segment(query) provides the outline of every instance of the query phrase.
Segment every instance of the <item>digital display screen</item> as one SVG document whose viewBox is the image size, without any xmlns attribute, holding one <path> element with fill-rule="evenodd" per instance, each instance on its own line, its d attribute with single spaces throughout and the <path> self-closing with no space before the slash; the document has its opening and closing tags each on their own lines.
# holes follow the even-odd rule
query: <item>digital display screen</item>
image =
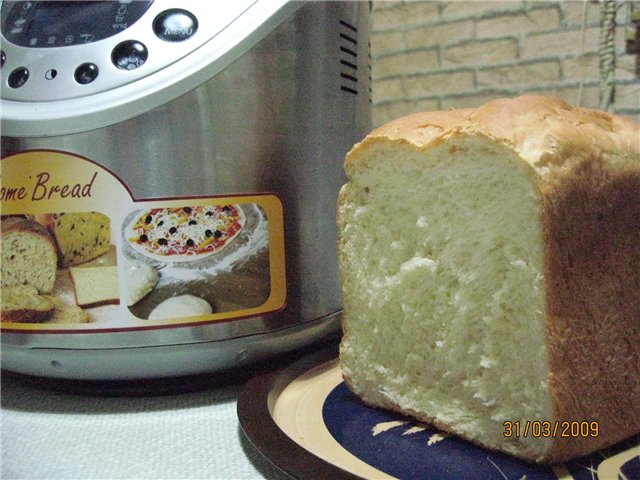
<svg viewBox="0 0 640 480">
<path fill-rule="evenodd" d="M 27 35 L 41 37 L 61 36 L 86 33 L 84 34 L 99 33 L 103 28 L 102 24 L 104 19 L 110 16 L 113 2 L 73 1 L 75 2 L 43 2 L 36 10 L 28 29 Z"/>
<path fill-rule="evenodd" d="M 22 46 L 40 48 L 68 46 L 94 42 L 114 35 L 133 25 L 147 10 L 154 0 L 145 1 L 119 0 L 121 1 L 42 1 L 38 2 L 6 1 L 2 3 L 2 32 L 5 38 L 12 43 Z"/>
</svg>

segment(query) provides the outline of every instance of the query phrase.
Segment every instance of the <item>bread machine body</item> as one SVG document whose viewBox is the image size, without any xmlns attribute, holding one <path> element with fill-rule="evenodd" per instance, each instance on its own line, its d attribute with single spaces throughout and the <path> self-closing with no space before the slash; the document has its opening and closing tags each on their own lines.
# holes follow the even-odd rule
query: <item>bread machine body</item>
<svg viewBox="0 0 640 480">
<path fill-rule="evenodd" d="M 27 228 L 3 229 L 2 264 L 3 283 L 2 368 L 23 374 L 70 379 L 127 379 L 175 376 L 223 370 L 306 345 L 337 333 L 341 308 L 336 253 L 335 203 L 343 178 L 342 161 L 348 149 L 368 131 L 370 123 L 367 2 L 292 2 L 268 0 L 243 0 L 235 2 L 120 1 L 116 2 L 2 2 L 2 217 L 18 217 Z M 35 277 L 50 270 L 54 285 L 33 288 Z M 8 322 L 4 309 L 20 308 L 28 315 L 18 322 Z M 30 317 L 33 297 L 46 303 L 44 316 Z M 58 259 L 53 263 L 44 253 L 53 245 Z"/>
</svg>

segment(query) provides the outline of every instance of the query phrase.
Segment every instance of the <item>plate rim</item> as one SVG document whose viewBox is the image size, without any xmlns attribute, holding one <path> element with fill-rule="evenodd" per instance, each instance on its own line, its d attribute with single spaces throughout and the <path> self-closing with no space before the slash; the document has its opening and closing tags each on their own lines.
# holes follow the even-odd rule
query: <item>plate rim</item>
<svg viewBox="0 0 640 480">
<path fill-rule="evenodd" d="M 320 458 L 291 439 L 276 423 L 272 416 L 271 411 L 276 400 L 282 392 L 292 381 L 313 368 L 338 359 L 338 345 L 336 344 L 296 361 L 286 368 L 256 376 L 249 380 L 241 391 L 237 403 L 237 413 L 241 429 L 252 445 L 271 463 L 280 470 L 296 479 L 313 478 L 319 480 L 362 480 L 363 478 L 345 470 Z"/>
</svg>

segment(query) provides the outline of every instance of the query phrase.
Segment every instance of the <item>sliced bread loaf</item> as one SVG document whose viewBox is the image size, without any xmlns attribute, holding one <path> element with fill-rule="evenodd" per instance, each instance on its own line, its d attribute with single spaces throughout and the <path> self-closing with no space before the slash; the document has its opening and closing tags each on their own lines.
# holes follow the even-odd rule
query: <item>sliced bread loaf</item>
<svg viewBox="0 0 640 480">
<path fill-rule="evenodd" d="M 7 287 L 21 285 L 29 285 L 35 287 L 41 293 L 52 291 L 55 283 L 57 267 L 57 255 L 55 246 L 47 230 L 37 222 L 19 217 L 6 217 L 0 222 L 1 254 L 1 287 Z"/>
<path fill-rule="evenodd" d="M 70 304 L 66 303 L 59 298 L 53 295 L 43 295 L 54 307 L 53 315 L 48 319 L 48 323 L 75 324 L 89 323 L 91 321 L 89 316 L 85 310 L 74 304 Z"/>
<path fill-rule="evenodd" d="M 344 308 L 341 366 L 346 383 L 364 402 L 409 414 L 483 446 L 537 462 L 560 462 L 586 454 L 640 432 L 640 126 L 632 121 L 598 111 L 574 108 L 562 101 L 548 97 L 526 96 L 514 99 L 493 101 L 477 109 L 417 114 L 393 121 L 375 130 L 349 153 L 344 164 L 350 182 L 342 188 L 338 204 L 339 252 Z M 526 424 L 551 427 L 546 434 L 523 434 Z M 563 425 L 582 425 L 587 422 L 579 434 L 561 435 Z M 519 434 L 509 434 L 509 421 L 522 427 Z"/>
<path fill-rule="evenodd" d="M 38 323 L 46 321 L 50 319 L 54 313 L 54 305 L 46 298 L 38 293 L 37 289 L 30 285 L 19 285 L 17 286 L 3 287 L 0 293 L 1 313 L 1 321 L 15 323 Z"/>
<path fill-rule="evenodd" d="M 75 298 L 77 305 L 86 308 L 119 303 L 119 292 L 117 270 L 117 266 L 93 266 L 89 267 L 73 267 L 69 268 L 69 274 L 73 285 Z"/>
</svg>

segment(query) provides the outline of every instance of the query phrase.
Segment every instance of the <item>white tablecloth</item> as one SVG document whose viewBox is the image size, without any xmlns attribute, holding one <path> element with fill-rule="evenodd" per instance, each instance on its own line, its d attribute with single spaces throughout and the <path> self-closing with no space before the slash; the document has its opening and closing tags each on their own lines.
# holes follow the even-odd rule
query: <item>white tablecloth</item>
<svg viewBox="0 0 640 480">
<path fill-rule="evenodd" d="M 2 479 L 262 479 L 288 479 L 262 457 L 245 438 L 240 428 L 236 413 L 236 402 L 243 383 L 233 382 L 222 385 L 206 385 L 188 393 L 122 397 L 90 396 L 47 390 L 7 375 L 2 375 L 2 412 L 1 421 Z"/>
</svg>

